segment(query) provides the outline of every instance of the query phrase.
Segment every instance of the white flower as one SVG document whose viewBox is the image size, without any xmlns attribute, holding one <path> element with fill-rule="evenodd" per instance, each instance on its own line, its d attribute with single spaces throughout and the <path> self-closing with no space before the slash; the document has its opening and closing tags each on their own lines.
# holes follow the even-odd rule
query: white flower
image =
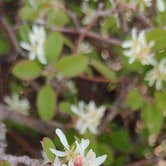
<svg viewBox="0 0 166 166">
<path fill-rule="evenodd" d="M 30 108 L 29 102 L 26 98 L 20 99 L 18 94 L 13 94 L 11 97 L 7 96 L 4 98 L 4 101 L 7 105 L 9 110 L 14 111 L 21 113 L 25 115 L 28 115 L 29 113 L 28 111 Z"/>
<path fill-rule="evenodd" d="M 81 5 L 81 8 L 82 12 L 86 15 L 85 16 L 83 19 L 82 23 L 85 25 L 87 25 L 92 21 L 96 14 L 96 11 L 89 7 L 88 3 L 86 1 L 82 3 L 84 4 Z"/>
<path fill-rule="evenodd" d="M 82 166 L 100 166 L 105 160 L 107 156 L 106 155 L 100 156 L 96 158 L 96 154 L 91 150 L 89 150 L 89 151 L 83 160 L 83 162 Z"/>
<path fill-rule="evenodd" d="M 53 166 L 67 166 L 66 164 L 62 164 L 58 157 L 56 157 L 54 162 Z M 71 165 L 67 165 L 69 166 Z"/>
<path fill-rule="evenodd" d="M 82 42 L 79 47 L 78 49 L 78 53 L 86 53 L 87 54 L 91 52 L 92 50 L 92 45 L 91 47 L 90 43 L 86 42 Z"/>
<path fill-rule="evenodd" d="M 138 1 L 139 8 L 142 13 L 144 11 L 146 7 L 150 7 L 152 4 L 152 0 L 143 0 L 139 2 Z"/>
<path fill-rule="evenodd" d="M 28 56 L 30 60 L 34 60 L 37 57 L 40 62 L 40 63 L 44 64 L 48 63 L 46 61 L 44 50 L 44 43 L 46 39 L 46 33 L 43 27 L 34 25 L 32 28 L 32 32 L 29 33 L 29 39 L 30 43 L 25 42 L 23 41 L 20 43 L 21 47 L 28 51 L 29 51 L 29 52 Z"/>
<path fill-rule="evenodd" d="M 50 159 L 49 161 L 48 157 L 44 151 L 41 151 L 42 156 L 43 160 L 42 164 L 44 165 L 50 162 Z"/>
<path fill-rule="evenodd" d="M 152 41 L 149 43 L 147 43 L 145 33 L 145 31 L 141 31 L 141 32 L 137 34 L 137 30 L 134 28 L 133 27 L 131 34 L 132 39 L 130 40 L 125 41 L 122 43 L 122 47 L 126 50 L 124 52 L 125 56 L 129 57 L 129 62 L 130 64 L 137 60 L 138 60 L 144 65 L 150 64 L 154 64 L 155 62 L 154 57 L 154 53 L 151 52 L 151 48 L 154 46 L 154 42 Z"/>
<path fill-rule="evenodd" d="M 162 82 L 165 81 L 166 81 L 166 58 L 160 61 L 160 62 L 155 64 L 153 69 L 148 72 L 145 78 L 145 80 L 149 81 L 149 85 L 152 86 L 155 84 L 157 90 L 163 89 L 162 88 Z"/>
<path fill-rule="evenodd" d="M 88 153 L 86 153 L 86 150 L 90 143 L 88 139 L 81 139 L 81 141 L 77 140 L 74 142 L 72 146 L 69 146 L 65 135 L 64 134 L 60 129 L 56 129 L 56 133 L 58 136 L 60 140 L 64 147 L 64 151 L 60 151 L 55 149 L 50 149 L 51 152 L 56 155 L 56 157 L 53 165 L 56 166 L 99 166 L 103 163 L 106 158 L 106 155 L 100 156 L 96 158 L 96 154 L 91 150 L 88 151 Z"/>
<path fill-rule="evenodd" d="M 160 12 L 164 12 L 165 10 L 165 4 L 163 0 L 158 0 L 156 1 L 157 5 L 156 3 L 158 9 Z"/>
<path fill-rule="evenodd" d="M 55 157 L 61 157 L 65 158 L 65 159 L 69 164 L 69 166 L 74 166 L 74 162 L 76 159 L 77 155 L 74 150 L 74 149 L 70 147 L 67 140 L 65 135 L 64 134 L 60 129 L 56 129 L 56 133 L 64 147 L 64 151 L 60 151 L 56 149 L 50 149 L 51 152 L 57 156 Z"/>
<path fill-rule="evenodd" d="M 29 2 L 32 7 L 32 8 L 37 9 L 37 5 L 35 0 L 29 0 Z"/>
<path fill-rule="evenodd" d="M 71 108 L 72 112 L 76 114 L 78 117 L 78 119 L 76 123 L 76 127 L 78 131 L 82 134 L 84 134 L 88 128 L 92 133 L 97 134 L 97 127 L 99 126 L 101 119 L 103 116 L 106 109 L 104 106 L 100 106 L 98 109 L 93 101 L 90 101 L 89 104 L 85 104 L 84 102 L 79 102 L 78 106 L 72 105 Z"/>
</svg>

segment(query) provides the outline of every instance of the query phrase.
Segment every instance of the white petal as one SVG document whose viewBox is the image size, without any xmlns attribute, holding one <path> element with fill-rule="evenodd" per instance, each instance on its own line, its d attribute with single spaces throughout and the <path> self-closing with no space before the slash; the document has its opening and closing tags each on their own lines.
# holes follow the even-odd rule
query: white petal
<svg viewBox="0 0 166 166">
<path fill-rule="evenodd" d="M 131 32 L 132 38 L 132 39 L 136 40 L 134 39 L 137 39 L 137 29 L 135 28 L 133 28 Z"/>
<path fill-rule="evenodd" d="M 77 107 L 73 105 L 71 107 L 71 111 L 77 115 L 79 116 L 79 111 Z"/>
<path fill-rule="evenodd" d="M 57 156 L 54 162 L 54 166 L 61 166 L 61 165 L 60 161 L 58 157 Z"/>
<path fill-rule="evenodd" d="M 62 131 L 63 130 L 57 129 L 56 128 L 56 133 L 64 147 L 67 149 L 69 149 L 68 141 L 67 141 L 66 137 Z"/>
<path fill-rule="evenodd" d="M 157 80 L 156 83 L 156 88 L 157 90 L 161 90 L 162 88 L 162 81 L 161 80 Z"/>
<path fill-rule="evenodd" d="M 39 46 L 38 51 L 37 49 L 38 54 L 37 54 L 39 61 L 43 64 L 47 64 L 47 63 L 46 59 L 44 55 L 44 51 L 42 47 L 43 46 Z"/>
<path fill-rule="evenodd" d="M 70 160 L 68 164 L 68 166 L 74 166 L 74 164 L 72 160 Z"/>
<path fill-rule="evenodd" d="M 34 60 L 36 56 L 37 55 L 33 52 L 29 52 L 28 56 L 30 60 Z"/>
<path fill-rule="evenodd" d="M 23 49 L 30 51 L 31 50 L 31 46 L 27 43 L 25 42 L 21 42 L 20 45 Z"/>
<path fill-rule="evenodd" d="M 165 8 L 165 5 L 163 0 L 157 0 L 157 7 L 160 12 L 164 12 Z"/>
<path fill-rule="evenodd" d="M 128 48 L 131 47 L 133 42 L 130 40 L 126 41 L 125 40 L 122 44 L 123 49 L 124 48 Z"/>
<path fill-rule="evenodd" d="M 65 157 L 67 153 L 65 152 L 60 151 L 55 149 L 50 148 L 50 151 L 54 154 L 59 157 Z"/>
<path fill-rule="evenodd" d="M 101 165 L 105 160 L 107 156 L 108 155 L 102 155 L 104 156 L 97 157 L 94 162 L 94 165 L 97 166 Z"/>
</svg>

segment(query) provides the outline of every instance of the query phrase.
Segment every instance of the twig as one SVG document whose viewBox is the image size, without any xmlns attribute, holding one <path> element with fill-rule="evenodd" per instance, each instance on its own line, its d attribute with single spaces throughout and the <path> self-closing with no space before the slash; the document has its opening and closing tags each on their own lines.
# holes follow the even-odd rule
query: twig
<svg viewBox="0 0 166 166">
<path fill-rule="evenodd" d="M 13 31 L 9 25 L 6 20 L 3 16 L 0 16 L 0 27 L 4 32 L 8 40 L 8 42 L 9 42 L 14 53 L 19 53 L 20 52 L 20 48 L 17 42 L 17 41 L 16 37 Z"/>
<path fill-rule="evenodd" d="M 120 88 L 117 89 L 119 89 L 117 94 L 119 95 L 116 98 L 116 99 L 113 104 L 107 115 L 105 117 L 102 124 L 99 128 L 100 132 L 99 133 L 103 132 L 102 131 L 108 124 L 109 123 L 120 113 L 118 112 L 119 110 L 123 105 L 124 99 L 129 89 L 131 89 L 135 84 L 137 80 L 137 78 L 133 80 L 132 81 L 132 82 L 126 86 L 124 79 L 122 82 L 121 80 L 121 83 Z"/>
<path fill-rule="evenodd" d="M 107 79 L 106 79 L 103 77 L 90 77 L 86 75 L 80 75 L 79 78 L 82 79 L 89 81 L 95 82 L 98 83 L 109 83 L 112 81 Z"/>
<path fill-rule="evenodd" d="M 5 160 L 9 162 L 10 162 L 11 166 L 16 166 L 20 163 L 22 163 L 28 166 L 41 166 L 41 165 L 40 161 L 36 159 L 32 159 L 27 156 L 16 156 L 4 154 L 5 155 L 1 155 L 0 158 L 0 162 L 1 160 Z"/>
<path fill-rule="evenodd" d="M 73 35 L 77 35 L 84 34 L 86 39 L 87 38 L 88 38 L 98 42 L 110 45 L 114 45 L 121 46 L 121 41 L 118 41 L 120 40 L 114 38 L 110 38 L 104 37 L 95 33 L 87 31 L 86 31 L 83 29 L 78 29 L 80 30 L 69 28 L 63 28 L 55 27 L 51 27 L 51 30 L 54 31 L 58 31 L 66 34 Z"/>
<path fill-rule="evenodd" d="M 6 128 L 4 124 L 2 123 L 0 123 L 0 163 L 5 160 L 9 162 L 11 165 L 12 166 L 16 166 L 20 163 L 23 163 L 27 165 L 28 166 L 39 166 L 41 165 L 40 161 L 36 159 L 32 159 L 27 156 L 21 156 L 19 157 L 11 155 L 6 154 L 5 151 L 7 145 L 6 144 Z"/>
<path fill-rule="evenodd" d="M 21 114 L 19 114 L 13 111 L 9 111 L 7 107 L 1 104 L 0 105 L 0 120 L 2 121 L 6 120 L 10 120 L 14 122 L 30 128 L 34 129 L 40 133 L 51 136 L 51 137 L 55 135 L 54 131 L 56 127 L 57 128 L 64 128 L 65 126 L 59 123 L 54 121 L 50 122 L 46 122 L 39 120 L 26 116 L 25 116 Z"/>
</svg>

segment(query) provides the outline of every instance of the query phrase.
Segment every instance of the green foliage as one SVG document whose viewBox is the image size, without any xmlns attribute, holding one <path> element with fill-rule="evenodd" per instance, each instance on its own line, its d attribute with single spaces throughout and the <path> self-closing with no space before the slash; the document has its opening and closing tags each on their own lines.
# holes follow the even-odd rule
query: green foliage
<svg viewBox="0 0 166 166">
<path fill-rule="evenodd" d="M 30 7 L 28 6 L 23 7 L 20 11 L 20 15 L 21 19 L 26 20 L 33 20 L 36 18 L 34 16 L 36 15 L 35 11 Z"/>
<path fill-rule="evenodd" d="M 144 107 L 141 113 L 142 117 L 143 120 L 145 125 L 148 130 L 150 135 L 156 135 L 154 136 L 158 135 L 162 127 L 164 120 L 163 114 L 162 110 L 158 109 L 154 103 L 147 103 Z"/>
<path fill-rule="evenodd" d="M 143 101 L 142 97 L 140 93 L 137 89 L 131 89 L 128 93 L 125 103 L 127 107 L 131 108 L 132 110 L 136 110 L 142 107 L 143 105 Z"/>
<path fill-rule="evenodd" d="M 2 34 L 0 32 L 0 55 L 6 54 L 9 53 L 10 49 L 10 46 L 8 42 Z"/>
<path fill-rule="evenodd" d="M 54 9 L 49 9 L 48 12 L 48 24 L 49 26 L 54 25 L 62 26 L 68 23 L 69 22 L 69 18 L 68 17 L 64 11 L 59 9 L 53 10 Z"/>
<path fill-rule="evenodd" d="M 115 149 L 126 153 L 130 151 L 131 149 L 131 145 L 129 137 L 129 135 L 125 130 L 117 128 L 118 129 L 113 129 L 113 131 L 111 135 L 110 136 L 110 140 L 109 140 L 111 145 L 113 146 L 111 147 Z"/>
<path fill-rule="evenodd" d="M 48 63 L 53 63 L 57 61 L 58 57 L 59 57 L 63 47 L 63 39 L 62 35 L 58 32 L 54 32 L 56 33 L 51 33 L 48 37 L 48 38 L 45 43 L 45 50 L 46 56 Z"/>
<path fill-rule="evenodd" d="M 147 33 L 147 40 L 149 41 L 153 41 L 155 42 L 154 49 L 157 51 L 161 51 L 165 49 L 166 49 L 166 38 L 163 36 L 166 36 L 166 30 L 158 28 L 155 28 L 153 29 Z"/>
<path fill-rule="evenodd" d="M 68 102 L 61 102 L 59 105 L 60 110 L 68 113 L 71 113 L 71 107 L 70 109 L 71 104 Z"/>
<path fill-rule="evenodd" d="M 29 41 L 29 37 L 30 27 L 26 24 L 27 25 L 23 25 L 20 29 L 19 34 L 20 34 L 20 38 L 24 41 L 28 42 Z"/>
<path fill-rule="evenodd" d="M 37 106 L 39 115 L 41 119 L 47 121 L 51 120 L 54 116 L 55 115 L 56 103 L 56 96 L 54 91 L 53 88 L 48 85 L 44 86 L 43 86 L 38 93 L 37 100 Z"/>
<path fill-rule="evenodd" d="M 37 63 L 34 61 L 26 60 L 22 60 L 20 61 L 14 65 L 12 72 L 14 76 L 15 76 L 23 80 L 31 80 L 40 76 L 42 69 L 41 71 L 41 66 Z"/>
<path fill-rule="evenodd" d="M 11 164 L 7 161 L 0 161 L 0 166 L 11 166 Z"/>
<path fill-rule="evenodd" d="M 55 158 L 55 156 L 50 150 L 50 148 L 55 148 L 55 146 L 51 139 L 50 139 L 46 137 L 44 138 L 43 139 L 41 143 L 43 148 L 43 149 L 46 154 L 48 158 L 51 162 L 54 162 Z"/>
<path fill-rule="evenodd" d="M 85 71 L 87 67 L 88 63 L 88 58 L 86 56 L 82 55 L 74 55 L 72 56 L 68 56 L 64 57 L 58 62 L 57 62 L 56 66 L 56 70 L 61 74 L 66 77 L 73 77 L 79 75 Z"/>
<path fill-rule="evenodd" d="M 91 61 L 91 65 L 100 73 L 105 77 L 108 79 L 110 79 L 112 81 L 116 81 L 116 77 L 115 73 L 108 68 L 101 62 L 97 60 L 92 59 Z"/>
<path fill-rule="evenodd" d="M 3 18 L 6 22 L 0 22 L 3 31 L 0 35 L 0 56 L 5 54 L 0 59 L 0 75 L 2 73 L 0 95 L 4 105 L 2 96 L 14 93 L 20 94 L 20 98 L 27 98 L 31 106 L 29 118 L 38 121 L 51 127 L 57 122 L 64 128 L 70 143 L 74 141 L 74 136 L 79 139 L 83 137 L 90 140 L 89 148 L 93 148 L 97 156 L 107 154 L 107 159 L 103 166 L 122 166 L 127 165 L 138 160 L 143 160 L 148 156 L 148 161 L 155 156 L 156 161 L 166 158 L 166 154 L 162 152 L 161 142 L 164 137 L 164 128 L 166 109 L 166 93 L 165 89 L 166 85 L 166 64 L 163 64 L 157 68 L 159 61 L 165 59 L 166 51 L 166 31 L 165 27 L 166 15 L 166 11 L 160 12 L 157 5 L 158 0 L 154 0 L 151 6 L 147 7 L 143 1 L 138 1 L 124 0 L 118 2 L 118 9 L 115 0 L 84 0 L 80 1 L 64 0 L 25 0 L 17 10 L 17 2 L 10 0 L 5 0 L 2 4 L 2 10 Z M 79 134 L 75 125 L 78 124 L 80 119 L 87 121 L 84 117 L 80 107 L 80 116 L 76 116 L 71 110 L 71 105 L 76 105 L 82 100 L 87 103 L 92 99 L 98 106 L 102 105 L 108 107 L 97 129 L 100 132 L 94 136 L 90 131 L 83 135 Z M 42 146 L 50 161 L 53 162 L 56 156 L 50 152 L 50 148 L 55 148 L 53 141 L 47 137 L 42 140 Z M 13 123 L 13 118 L 9 117 L 10 122 L 7 122 L 9 129 L 17 128 L 23 135 L 27 134 L 21 120 L 17 122 Z M 35 54 L 34 60 L 28 60 L 31 53 L 28 48 L 23 48 L 22 42 L 28 43 Z M 153 69 L 157 69 L 152 75 L 148 83 L 145 80 L 147 73 Z M 58 137 L 54 137 L 54 141 L 58 149 L 63 150 Z M 19 44 L 21 51 L 15 54 L 12 49 L 15 44 Z M 148 58 L 157 60 L 152 64 L 150 63 L 144 64 L 142 60 Z M 161 91 L 157 91 L 155 87 L 156 81 L 158 85 L 162 82 L 164 86 Z M 123 48 L 125 40 L 129 40 L 132 44 L 128 49 Z M 95 126 L 95 113 L 89 117 L 92 122 L 91 127 Z M 10 165 L 7 161 L 0 161 L 0 166 L 6 166 Z M 150 143 L 151 136 L 155 136 L 154 148 Z M 161 155 L 156 153 L 158 146 L 161 151 Z M 89 24 L 85 25 L 83 20 L 89 20 Z M 39 137 L 38 130 L 35 134 L 35 139 Z M 137 31 L 135 35 L 132 34 L 134 27 Z M 11 39 L 14 37 L 18 41 L 17 43 Z M 12 73 L 16 77 L 7 77 Z M 77 86 L 73 88 L 71 81 Z M 28 130 L 31 135 L 35 131 Z M 47 135 L 49 131 L 41 131 Z M 40 33 L 33 32 L 40 29 Z M 43 32 L 43 36 L 37 35 Z M 45 58 L 47 63 L 42 62 Z M 144 37 L 142 32 L 146 32 Z M 130 63 L 134 57 L 134 62 Z M 140 49 L 142 52 L 138 53 Z"/>
</svg>

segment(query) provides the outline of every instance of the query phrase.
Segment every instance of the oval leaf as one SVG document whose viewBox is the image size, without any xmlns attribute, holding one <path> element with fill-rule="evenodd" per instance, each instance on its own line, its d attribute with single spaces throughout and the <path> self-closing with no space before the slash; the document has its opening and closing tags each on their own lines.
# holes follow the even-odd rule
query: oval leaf
<svg viewBox="0 0 166 166">
<path fill-rule="evenodd" d="M 116 80 L 116 76 L 114 72 L 112 71 L 102 63 L 100 61 L 96 60 L 92 60 L 91 63 L 94 68 L 101 74 L 108 79 L 113 80 L 111 81 L 115 81 Z"/>
<path fill-rule="evenodd" d="M 45 50 L 46 56 L 48 63 L 52 63 L 56 61 L 58 58 L 62 50 L 63 46 L 63 37 L 59 32 L 56 32 L 52 33 L 49 35 L 47 40 L 46 41 L 45 46 Z"/>
<path fill-rule="evenodd" d="M 12 71 L 13 74 L 17 77 L 24 80 L 30 80 L 35 78 L 39 76 L 40 76 L 42 69 L 41 71 L 41 66 L 37 63 L 33 61 L 27 60 L 23 60 L 21 61 L 16 64 L 15 65 Z"/>
<path fill-rule="evenodd" d="M 47 156 L 50 161 L 53 162 L 55 158 L 55 156 L 50 150 L 50 148 L 55 148 L 55 146 L 51 139 L 50 139 L 46 137 L 44 138 L 43 139 L 41 143 L 43 148 L 43 149 Z"/>
<path fill-rule="evenodd" d="M 41 119 L 47 121 L 52 119 L 55 114 L 56 98 L 54 91 L 51 87 L 47 85 L 47 86 L 42 87 L 39 92 L 37 98 L 37 106 L 39 115 Z"/>
<path fill-rule="evenodd" d="M 74 56 L 68 56 L 61 59 L 56 65 L 56 70 L 62 74 L 63 76 L 68 77 L 73 77 L 79 75 L 84 72 L 88 64 L 88 58 L 86 56 L 80 55 L 76 55 Z"/>
</svg>

